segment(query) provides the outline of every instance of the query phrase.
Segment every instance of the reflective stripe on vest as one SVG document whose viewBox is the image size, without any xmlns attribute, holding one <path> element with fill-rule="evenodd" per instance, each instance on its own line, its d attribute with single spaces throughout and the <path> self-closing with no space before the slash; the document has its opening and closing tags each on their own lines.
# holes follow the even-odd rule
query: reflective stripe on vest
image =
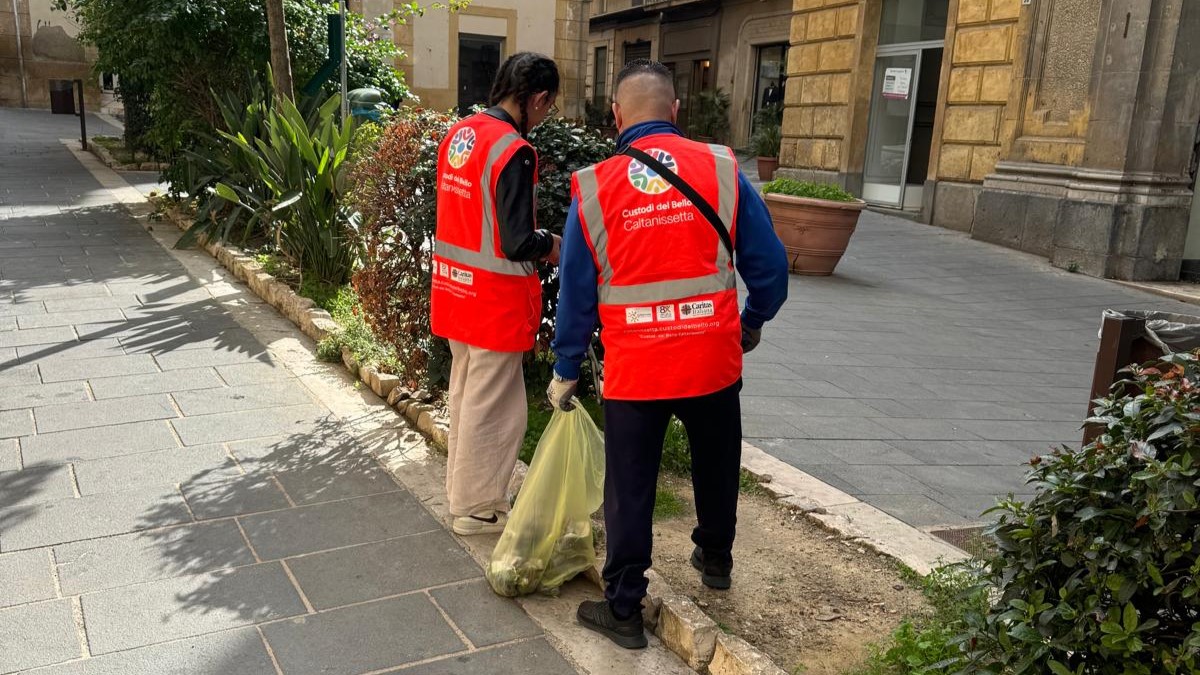
<svg viewBox="0 0 1200 675">
<path fill-rule="evenodd" d="M 594 167 L 589 167 L 576 173 L 581 195 L 581 206 L 586 228 L 601 269 L 601 279 L 598 290 L 600 304 L 620 305 L 652 303 L 659 301 L 691 297 L 737 289 L 729 254 L 723 243 L 717 242 L 716 274 L 699 277 L 620 286 L 612 284 L 613 270 L 607 252 L 608 233 L 599 199 L 599 186 Z M 727 148 L 717 145 L 708 145 L 716 161 L 719 190 L 719 202 L 715 208 L 726 230 L 732 234 L 737 180 L 737 165 Z"/>
<path fill-rule="evenodd" d="M 533 262 L 515 262 L 495 255 L 495 231 L 494 198 L 492 191 L 492 174 L 498 160 L 512 145 L 520 140 L 521 136 L 516 133 L 510 133 L 501 137 L 493 146 L 486 160 L 480 186 L 483 198 L 483 209 L 481 247 L 478 252 L 439 240 L 435 240 L 435 254 L 450 261 L 478 269 L 499 274 L 517 276 L 527 276 L 537 271 Z"/>
</svg>

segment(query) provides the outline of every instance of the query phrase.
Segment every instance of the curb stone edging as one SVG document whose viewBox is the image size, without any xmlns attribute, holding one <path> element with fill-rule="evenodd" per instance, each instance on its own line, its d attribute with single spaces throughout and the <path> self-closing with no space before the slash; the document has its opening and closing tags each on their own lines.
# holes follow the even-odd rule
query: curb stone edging
<svg viewBox="0 0 1200 675">
<path fill-rule="evenodd" d="M 137 162 L 128 164 L 117 161 L 106 147 L 93 141 L 88 144 L 88 150 L 98 157 L 102 163 L 111 169 L 123 171 L 163 171 L 169 168 L 169 164 L 158 162 Z"/>
<path fill-rule="evenodd" d="M 743 443 L 743 465 L 777 501 L 796 508 L 815 522 L 881 553 L 899 560 L 923 575 L 940 564 L 968 557 L 963 552 L 771 456 L 749 443 Z M 649 585 L 643 616 L 647 627 L 694 671 L 714 675 L 787 675 L 764 653 L 737 636 L 725 634 L 707 614 L 687 596 L 677 593 L 652 569 L 648 571 Z M 262 269 L 260 263 L 235 246 L 201 240 L 201 246 L 261 298 L 294 323 L 306 335 L 318 343 L 338 328 L 329 314 Z M 448 446 L 448 412 L 433 405 L 434 397 L 423 390 L 413 392 L 401 386 L 398 377 L 356 362 L 348 349 L 342 349 L 343 365 L 354 375 L 444 453 Z M 164 215 L 185 232 L 192 224 L 178 208 L 172 207 Z M 510 495 L 518 492 L 527 469 L 521 461 L 509 487 Z M 603 591 L 600 561 L 583 575 Z"/>
</svg>

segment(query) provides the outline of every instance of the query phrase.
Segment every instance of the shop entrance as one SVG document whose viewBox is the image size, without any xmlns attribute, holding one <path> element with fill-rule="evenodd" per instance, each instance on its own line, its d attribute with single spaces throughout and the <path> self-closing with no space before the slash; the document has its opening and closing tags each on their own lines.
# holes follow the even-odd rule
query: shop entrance
<svg viewBox="0 0 1200 675">
<path fill-rule="evenodd" d="M 946 28 L 948 0 L 885 0 L 873 77 L 868 139 L 864 170 L 863 198 L 870 203 L 918 211 L 922 204 L 924 184 L 928 171 Z"/>
</svg>

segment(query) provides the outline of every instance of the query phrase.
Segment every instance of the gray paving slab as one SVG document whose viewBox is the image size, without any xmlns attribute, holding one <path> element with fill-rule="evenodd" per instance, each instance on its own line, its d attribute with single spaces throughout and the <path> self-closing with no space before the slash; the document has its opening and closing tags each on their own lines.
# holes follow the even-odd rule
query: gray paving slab
<svg viewBox="0 0 1200 675">
<path fill-rule="evenodd" d="M 0 472 L 0 508 L 10 508 L 61 499 L 70 499 L 74 497 L 74 483 L 70 468 L 66 465 L 30 466 L 21 470 Z"/>
<path fill-rule="evenodd" d="M 233 365 L 217 366 L 216 371 L 225 382 L 231 386 L 249 385 L 267 381 L 286 379 L 293 379 L 294 377 L 287 369 L 280 365 L 258 361 Z"/>
<path fill-rule="evenodd" d="M 290 675 L 352 675 L 395 667 L 467 649 L 426 595 L 416 594 L 317 614 L 264 626 L 262 630 L 284 672 Z M 422 626 L 418 632 L 411 629 L 414 625 Z M 355 645 L 353 650 L 344 649 L 349 644 Z"/>
<path fill-rule="evenodd" d="M 32 550 L 0 555 L 0 608 L 52 599 L 56 597 L 49 556 L 46 550 Z"/>
<path fill-rule="evenodd" d="M 22 452 L 26 464 L 57 463 L 117 456 L 177 447 L 178 443 L 168 423 L 164 421 L 150 421 L 114 426 L 40 434 L 20 439 Z"/>
<path fill-rule="evenodd" d="M 207 475 L 181 482 L 180 489 L 190 509 L 197 519 L 211 519 L 285 509 L 292 505 L 273 478 L 265 474 L 249 474 L 226 478 Z"/>
<path fill-rule="evenodd" d="M 225 385 L 212 368 L 198 368 L 165 372 L 113 377 L 101 377 L 88 379 L 89 384 L 94 395 L 97 400 L 120 398 L 150 394 L 176 392 L 221 387 Z"/>
<path fill-rule="evenodd" d="M 262 675 L 275 671 L 269 654 L 255 628 L 245 628 L 92 657 L 88 659 L 54 666 L 37 671 L 38 675 L 129 675 L 141 673 L 157 673 L 177 675 Z"/>
<path fill-rule="evenodd" d="M 173 398 L 185 416 L 190 416 L 211 414 L 312 403 L 312 399 L 297 381 L 282 380 L 252 385 L 196 391 L 187 391 L 174 394 Z"/>
<path fill-rule="evenodd" d="M 220 569 L 247 566 L 256 561 L 233 519 L 178 526 L 54 546 L 58 577 L 64 594 L 73 595 L 126 586 L 173 577 L 198 574 Z"/>
<path fill-rule="evenodd" d="M 414 497 L 404 492 L 390 493 L 291 509 L 272 513 L 246 516 L 240 519 L 249 540 L 262 559 L 267 560 L 394 538 L 401 536 L 438 530 L 442 526 L 428 514 Z"/>
<path fill-rule="evenodd" d="M 415 590 L 479 577 L 481 570 L 471 557 L 443 530 L 304 556 L 289 560 L 288 565 L 313 606 L 319 610 L 397 595 Z M 514 624 L 522 619 L 533 625 L 518 608 Z"/>
<path fill-rule="evenodd" d="M 166 371 L 207 366 L 229 365 L 233 364 L 240 365 L 252 360 L 257 360 L 264 363 L 270 363 L 270 358 L 266 352 L 265 348 L 260 345 L 251 345 L 249 349 L 209 350 L 207 349 L 172 351 L 157 355 L 155 358 L 162 370 Z"/>
<path fill-rule="evenodd" d="M 80 298 L 56 299 L 45 300 L 43 304 L 46 312 L 53 313 L 59 313 L 108 309 L 133 309 L 141 306 L 140 300 L 134 295 L 119 295 L 110 297 Z"/>
<path fill-rule="evenodd" d="M 856 495 L 862 500 L 917 528 L 927 529 L 940 527 L 959 528 L 977 526 L 986 520 L 979 517 L 977 513 L 969 517 L 957 510 L 949 508 L 925 494 L 886 494 Z"/>
<path fill-rule="evenodd" d="M 61 662 L 82 657 L 82 649 L 73 618 L 72 602 L 69 598 L 0 609 L 0 672 L 7 673 Z"/>
<path fill-rule="evenodd" d="M 176 418 L 178 414 L 167 395 L 147 395 L 116 400 L 66 404 L 47 406 L 34 409 L 34 414 L 39 432 L 52 432 Z"/>
<path fill-rule="evenodd" d="M 38 363 L 51 360 L 71 360 L 110 357 L 124 356 L 125 352 L 118 340 L 111 338 L 87 340 L 59 345 L 41 345 L 17 347 L 17 352 L 22 362 L 27 363 Z"/>
<path fill-rule="evenodd" d="M 0 441 L 0 471 L 15 471 L 22 468 L 19 440 L 15 439 L 5 439 Z"/>
<path fill-rule="evenodd" d="M 81 324 L 113 322 L 125 321 L 125 317 L 120 309 L 112 308 L 95 309 L 28 315 L 16 317 L 17 323 L 21 329 L 32 329 Z"/>
<path fill-rule="evenodd" d="M 318 423 L 328 413 L 312 404 L 253 411 L 244 411 L 184 418 L 170 421 L 185 445 L 193 445 L 252 438 L 293 432 L 304 433 Z"/>
<path fill-rule="evenodd" d="M 0 411 L 0 438 L 11 438 L 32 435 L 34 432 L 33 417 L 29 410 L 11 410 L 7 411 Z"/>
<path fill-rule="evenodd" d="M 43 328 L 0 332 L 0 348 L 32 345 L 57 344 L 75 341 L 75 333 L 68 325 L 63 327 Z"/>
<path fill-rule="evenodd" d="M 186 507 L 177 492 L 169 493 L 156 489 L 144 492 L 130 491 L 0 508 L 0 552 L 5 552 L 53 545 L 91 538 L 109 536 L 186 522 L 191 519 Z"/>
<path fill-rule="evenodd" d="M 93 654 L 102 654 L 304 614 L 306 608 L 279 562 L 251 566 L 156 581 L 84 595 L 81 600 L 87 621 L 89 644 Z"/>
<path fill-rule="evenodd" d="M 241 475 L 241 470 L 221 445 L 208 445 L 148 452 L 93 460 L 74 461 L 75 475 L 79 490 L 82 495 L 122 491 L 132 485 L 147 487 L 152 485 L 160 487 L 229 479 Z"/>
<path fill-rule="evenodd" d="M 475 647 L 484 647 L 518 639 L 539 636 L 542 632 L 513 600 L 497 596 L 486 581 L 479 580 L 471 583 L 432 590 L 430 594 L 451 620 L 466 636 Z"/>
<path fill-rule="evenodd" d="M 411 675 L 491 675 L 501 673 L 519 673 L 523 675 L 562 675 L 576 672 L 554 648 L 545 639 L 536 639 L 446 658 L 401 671 Z"/>
<path fill-rule="evenodd" d="M 94 378 L 153 373 L 159 370 L 152 357 L 147 355 L 129 355 L 125 356 L 53 361 L 40 364 L 43 382 L 57 382 L 73 380 L 84 380 Z"/>
</svg>

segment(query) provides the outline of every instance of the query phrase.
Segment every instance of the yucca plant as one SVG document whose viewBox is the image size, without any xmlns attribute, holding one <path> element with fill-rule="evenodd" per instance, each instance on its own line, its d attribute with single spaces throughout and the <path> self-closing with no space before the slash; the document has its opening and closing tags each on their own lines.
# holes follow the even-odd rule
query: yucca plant
<svg viewBox="0 0 1200 675">
<path fill-rule="evenodd" d="M 220 137 L 237 148 L 254 169 L 253 179 L 242 185 L 220 180 L 213 187 L 214 194 L 248 214 L 247 229 L 260 224 L 303 275 L 311 275 L 323 282 L 339 285 L 347 281 L 357 256 L 354 240 L 346 235 L 358 220 L 355 211 L 343 202 L 347 187 L 347 163 L 354 123 L 352 118 L 340 121 L 336 118 L 341 98 L 333 95 L 307 120 L 292 102 L 285 99 L 265 108 L 260 134 L 252 135 L 219 131 Z"/>
</svg>

